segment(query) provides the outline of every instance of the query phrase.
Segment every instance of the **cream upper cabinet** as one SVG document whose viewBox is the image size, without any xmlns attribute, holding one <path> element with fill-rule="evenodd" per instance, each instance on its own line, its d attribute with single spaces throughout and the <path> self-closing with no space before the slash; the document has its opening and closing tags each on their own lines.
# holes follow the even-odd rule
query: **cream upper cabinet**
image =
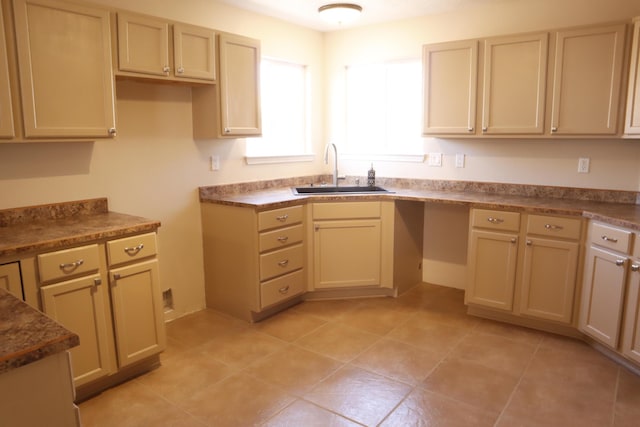
<svg viewBox="0 0 640 427">
<path fill-rule="evenodd" d="M 426 45 L 423 48 L 424 97 L 423 104 L 424 113 L 423 124 L 423 131 L 424 135 L 439 134 L 471 134 L 475 131 L 476 115 L 478 42 L 474 40 Z"/>
<path fill-rule="evenodd" d="M 173 24 L 163 19 L 142 15 L 118 12 L 117 17 L 118 49 L 118 66 L 119 74 L 179 81 L 189 81 L 193 80 L 211 83 L 215 82 L 215 32 L 210 29 L 177 23 Z"/>
<path fill-rule="evenodd" d="M 482 126 L 481 130 L 483 134 L 542 134 L 544 130 L 545 99 L 548 51 L 548 33 L 536 33 L 538 34 L 492 38 L 484 41 L 484 74 L 482 90 Z"/>
<path fill-rule="evenodd" d="M 227 33 L 218 35 L 218 84 L 210 87 L 194 87 L 192 93 L 193 125 L 194 138 L 198 139 L 211 138 L 233 138 L 258 136 L 262 135 L 259 74 L 261 56 L 260 51 L 260 41 Z"/>
<path fill-rule="evenodd" d="M 615 135 L 618 130 L 618 113 L 620 100 L 622 67 L 624 60 L 624 53 L 626 26 L 622 25 L 591 27 L 557 32 L 556 37 L 551 102 L 551 115 L 549 131 L 554 135 Z"/>
<path fill-rule="evenodd" d="M 633 39 L 631 55 L 629 78 L 627 98 L 627 102 L 625 126 L 625 134 L 632 135 L 640 135 L 640 18 L 634 19 L 633 34 Z"/>
<path fill-rule="evenodd" d="M 80 138 L 107 137 L 115 136 L 114 89 L 111 56 L 111 37 L 108 11 L 92 7 L 53 0 L 14 0 L 14 15 L 20 87 L 24 122 L 24 137 L 29 138 L 59 138 L 63 137 Z"/>
<path fill-rule="evenodd" d="M 13 138 L 15 135 L 13 109 L 11 98 L 11 86 L 9 74 L 7 55 L 7 47 L 5 37 L 5 30 L 3 12 L 0 7 L 0 139 L 8 138 Z"/>
</svg>

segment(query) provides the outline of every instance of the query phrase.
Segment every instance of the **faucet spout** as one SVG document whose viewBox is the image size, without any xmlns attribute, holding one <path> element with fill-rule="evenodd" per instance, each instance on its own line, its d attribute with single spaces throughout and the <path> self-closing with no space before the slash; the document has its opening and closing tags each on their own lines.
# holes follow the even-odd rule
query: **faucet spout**
<svg viewBox="0 0 640 427">
<path fill-rule="evenodd" d="M 336 145 L 333 143 L 328 143 L 325 147 L 324 160 L 325 164 L 328 164 L 329 156 L 329 152 L 330 148 L 333 148 L 334 153 L 334 157 L 333 180 L 333 186 L 338 186 L 338 154 Z"/>
</svg>

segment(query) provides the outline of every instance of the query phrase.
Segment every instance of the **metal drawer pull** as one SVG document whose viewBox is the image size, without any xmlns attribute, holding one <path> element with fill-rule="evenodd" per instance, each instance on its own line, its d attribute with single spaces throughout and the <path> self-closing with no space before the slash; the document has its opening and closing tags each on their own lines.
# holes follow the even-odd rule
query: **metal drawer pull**
<svg viewBox="0 0 640 427">
<path fill-rule="evenodd" d="M 622 259 L 618 259 L 618 261 L 617 259 L 615 263 L 616 265 L 617 266 L 623 266 L 625 262 L 626 261 Z"/>
<path fill-rule="evenodd" d="M 504 222 L 504 219 L 491 217 L 489 217 L 488 216 L 487 221 L 494 224 L 500 224 Z"/>
<path fill-rule="evenodd" d="M 564 228 L 565 227 L 557 225 L 551 224 L 545 224 L 545 229 L 550 230 L 563 230 Z"/>
<path fill-rule="evenodd" d="M 617 238 L 611 238 L 605 235 L 602 235 L 601 238 L 605 241 L 615 243 L 619 242 Z"/>
<path fill-rule="evenodd" d="M 69 272 L 74 270 L 80 266 L 83 265 L 84 261 L 83 259 L 80 259 L 76 261 L 71 263 L 63 263 L 59 265 L 60 269 L 66 272 Z"/>
<path fill-rule="evenodd" d="M 276 239 L 280 242 L 283 243 L 284 243 L 288 241 L 288 236 L 281 236 Z"/>
<path fill-rule="evenodd" d="M 288 259 L 286 260 L 285 260 L 278 262 L 278 265 L 282 267 L 286 267 L 288 265 L 289 261 Z"/>
<path fill-rule="evenodd" d="M 102 284 L 102 280 L 100 278 L 96 278 L 95 280 L 94 278 L 94 283 L 97 287 L 98 286 Z"/>
<path fill-rule="evenodd" d="M 140 244 L 134 247 L 125 247 L 124 250 L 127 254 L 132 255 L 134 255 L 138 253 L 144 248 L 144 244 Z"/>
<path fill-rule="evenodd" d="M 286 214 L 276 217 L 277 220 L 281 222 L 285 222 L 288 218 L 288 214 Z"/>
<path fill-rule="evenodd" d="M 279 293 L 283 294 L 287 294 L 289 290 L 289 285 L 286 286 L 279 289 Z"/>
<path fill-rule="evenodd" d="M 640 271 L 640 265 L 634 264 L 632 264 L 630 268 L 632 272 L 636 272 Z"/>
</svg>

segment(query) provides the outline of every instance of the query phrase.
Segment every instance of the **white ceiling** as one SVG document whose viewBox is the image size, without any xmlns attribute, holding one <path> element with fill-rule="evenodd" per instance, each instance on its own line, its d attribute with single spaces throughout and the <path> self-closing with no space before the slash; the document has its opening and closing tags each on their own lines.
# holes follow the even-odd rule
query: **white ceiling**
<svg viewBox="0 0 640 427">
<path fill-rule="evenodd" d="M 354 3 L 362 6 L 363 10 L 361 17 L 357 22 L 349 25 L 351 27 L 441 13 L 449 12 L 462 8 L 474 6 L 480 4 L 501 2 L 510 0 L 348 0 L 344 1 L 322 0 L 220 0 L 223 2 L 236 7 L 277 18 L 321 31 L 331 31 L 347 27 L 327 24 L 319 17 L 318 8 L 323 5 L 331 3 L 346 2 Z"/>
</svg>

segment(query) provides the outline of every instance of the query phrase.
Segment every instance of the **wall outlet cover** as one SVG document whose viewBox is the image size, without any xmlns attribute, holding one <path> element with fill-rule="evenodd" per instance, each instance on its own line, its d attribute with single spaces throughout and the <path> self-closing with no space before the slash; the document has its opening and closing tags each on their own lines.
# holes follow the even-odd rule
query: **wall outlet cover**
<svg viewBox="0 0 640 427">
<path fill-rule="evenodd" d="M 428 156 L 428 165 L 431 166 L 441 167 L 442 165 L 442 153 L 429 153 Z"/>
</svg>

